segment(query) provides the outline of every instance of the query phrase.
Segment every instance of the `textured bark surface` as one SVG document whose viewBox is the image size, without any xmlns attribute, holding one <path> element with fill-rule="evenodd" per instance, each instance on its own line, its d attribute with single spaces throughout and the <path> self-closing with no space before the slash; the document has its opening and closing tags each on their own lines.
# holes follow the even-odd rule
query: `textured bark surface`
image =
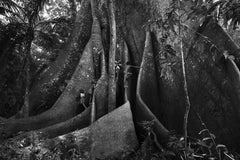
<svg viewBox="0 0 240 160">
<path fill-rule="evenodd" d="M 101 54 L 104 54 L 104 50 L 102 42 L 101 33 L 100 23 L 97 17 L 95 17 L 93 18 L 92 33 L 92 42 L 93 40 L 92 47 L 93 56 L 94 68 L 94 78 L 96 82 L 100 77 L 101 75 L 100 58 Z"/>
<path fill-rule="evenodd" d="M 131 59 L 131 65 L 138 66 L 140 66 L 142 58 L 143 51 L 144 49 L 145 35 L 145 31 L 144 26 L 148 20 L 148 14 L 144 8 L 146 7 L 145 3 L 144 3 L 137 1 L 131 0 L 127 0 L 129 1 L 118 1 L 116 5 L 118 7 L 116 7 L 119 11 L 117 12 L 116 17 L 117 28 L 122 35 L 128 47 L 130 59 Z"/>
<path fill-rule="evenodd" d="M 144 122 L 145 121 L 153 121 L 153 127 L 152 125 L 153 130 L 157 135 L 159 141 L 163 142 L 168 140 L 169 132 L 161 123 L 158 118 L 162 117 L 161 116 L 161 107 L 165 107 L 160 105 L 159 96 L 159 92 L 157 79 L 154 58 L 152 47 L 151 35 L 149 31 L 146 34 L 146 38 L 144 51 L 142 60 L 142 64 L 141 64 L 138 78 L 136 94 L 136 106 L 132 107 L 136 126 L 139 130 L 139 133 L 142 133 L 141 128 L 143 126 L 137 126 L 140 124 Z"/>
<path fill-rule="evenodd" d="M 109 56 L 108 71 L 109 77 L 108 93 L 109 91 L 108 100 L 108 113 L 116 108 L 116 79 L 115 75 L 116 73 L 115 69 L 116 57 L 117 41 L 116 20 L 115 12 L 116 12 L 115 8 L 115 4 L 116 2 L 112 0 L 108 0 L 108 4 L 109 12 L 108 10 L 109 15 L 110 27 L 110 43 Z"/>
</svg>

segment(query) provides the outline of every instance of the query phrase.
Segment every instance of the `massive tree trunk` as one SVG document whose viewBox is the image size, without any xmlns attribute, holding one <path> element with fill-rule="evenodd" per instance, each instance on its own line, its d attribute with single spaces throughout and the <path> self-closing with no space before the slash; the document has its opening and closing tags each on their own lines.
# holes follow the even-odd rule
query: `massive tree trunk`
<svg viewBox="0 0 240 160">
<path fill-rule="evenodd" d="M 32 108 L 32 116 L 40 111 L 34 107 L 53 103 L 60 94 L 58 90 L 65 80 L 71 79 L 63 92 L 51 109 L 39 115 L 17 120 L 2 120 L 1 133 L 4 133 L 4 137 L 8 137 L 20 131 L 30 131 L 35 129 L 37 133 L 42 133 L 44 137 L 51 138 L 88 126 L 93 121 L 106 114 L 109 97 L 114 96 L 109 90 L 109 67 L 115 67 L 113 59 L 109 59 L 111 52 L 107 53 L 111 47 L 105 44 L 109 41 L 108 32 L 110 28 L 101 19 L 104 15 L 92 16 L 88 0 L 82 2 L 79 21 L 75 26 L 73 35 L 67 44 L 69 52 L 63 51 L 58 58 L 47 70 L 42 73 L 41 77 L 34 85 L 31 92 Z M 176 35 L 171 34 L 163 42 L 160 35 L 163 31 L 158 28 L 145 25 L 151 14 L 144 7 L 146 2 L 129 0 L 116 2 L 117 12 L 116 16 L 117 30 L 120 36 L 117 43 L 119 47 L 121 63 L 121 74 L 124 78 L 118 80 L 117 97 L 122 98 L 119 102 L 130 101 L 135 125 L 139 136 L 146 132 L 138 124 L 147 121 L 153 121 L 152 130 L 157 136 L 159 143 L 166 144 L 170 138 L 170 131 L 174 130 L 176 134 L 183 134 L 183 118 L 186 105 L 184 97 L 183 80 L 181 65 L 181 58 L 178 53 L 179 49 Z M 211 132 L 216 135 L 218 142 L 223 143 L 232 148 L 240 149 L 240 128 L 238 124 L 239 118 L 239 75 L 238 62 L 229 56 L 239 57 L 239 48 L 219 25 L 210 18 L 192 35 L 188 35 L 193 39 L 193 43 L 187 43 L 185 51 L 186 71 L 189 94 L 192 107 L 188 127 L 190 136 L 198 136 L 198 132 L 204 128 L 199 119 L 199 115 Z M 87 93 L 93 86 L 96 80 L 96 86 L 90 95 L 92 104 L 79 114 L 77 97 L 82 89 Z M 72 71 L 84 47 L 86 47 L 72 76 Z M 88 42 L 91 30 L 93 35 Z M 90 28 L 93 16 L 92 31 Z M 93 7 L 105 6 L 101 4 Z M 105 64 L 104 57 L 108 57 Z M 169 49 L 174 51 L 172 54 Z"/>
</svg>

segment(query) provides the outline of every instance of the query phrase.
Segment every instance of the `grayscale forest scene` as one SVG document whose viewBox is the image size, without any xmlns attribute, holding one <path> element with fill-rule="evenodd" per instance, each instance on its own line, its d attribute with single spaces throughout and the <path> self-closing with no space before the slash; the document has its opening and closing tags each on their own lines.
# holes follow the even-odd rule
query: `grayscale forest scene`
<svg viewBox="0 0 240 160">
<path fill-rule="evenodd" d="M 240 19 L 240 0 L 0 0 L 0 160 L 240 160 Z"/>
</svg>

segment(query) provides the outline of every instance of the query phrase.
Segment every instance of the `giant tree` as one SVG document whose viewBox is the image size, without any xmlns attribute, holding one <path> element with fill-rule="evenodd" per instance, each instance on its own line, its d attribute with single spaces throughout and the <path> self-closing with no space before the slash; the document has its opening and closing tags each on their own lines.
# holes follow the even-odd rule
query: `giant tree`
<svg viewBox="0 0 240 160">
<path fill-rule="evenodd" d="M 136 0 L 110 0 L 106 1 L 82 0 L 80 8 L 72 25 L 71 35 L 57 57 L 35 80 L 30 90 L 29 117 L 25 118 L 2 120 L 0 132 L 5 139 L 20 131 L 34 131 L 43 135 L 49 139 L 90 125 L 92 121 L 104 115 L 128 101 L 130 102 L 134 121 L 139 140 L 143 139 L 146 134 L 139 123 L 146 121 L 153 121 L 152 128 L 159 142 L 165 146 L 171 139 L 173 129 L 178 136 L 188 131 L 188 136 L 198 136 L 198 132 L 206 128 L 216 135 L 218 141 L 227 145 L 231 148 L 239 149 L 239 137 L 240 129 L 238 125 L 239 117 L 239 84 L 240 80 L 239 65 L 239 47 L 226 32 L 218 22 L 219 18 L 218 10 L 227 6 L 223 1 L 214 3 L 210 1 L 160 1 L 152 0 L 148 1 Z M 183 130 L 185 109 L 191 104 L 190 114 L 188 118 L 188 128 Z M 223 20 L 229 21 L 233 15 L 228 15 L 227 19 L 223 17 L 229 10 L 222 14 Z M 237 24 L 237 19 L 232 18 L 233 23 Z M 84 101 L 78 100 L 84 95 Z M 189 96 L 189 101 L 185 99 Z"/>
</svg>

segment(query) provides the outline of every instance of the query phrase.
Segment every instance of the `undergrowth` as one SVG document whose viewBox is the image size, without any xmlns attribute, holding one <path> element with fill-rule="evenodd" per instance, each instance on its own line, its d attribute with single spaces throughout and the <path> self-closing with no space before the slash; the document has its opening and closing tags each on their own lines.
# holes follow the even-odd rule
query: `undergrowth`
<svg viewBox="0 0 240 160">
<path fill-rule="evenodd" d="M 138 150 L 130 154 L 126 154 L 125 158 L 119 159 L 120 160 L 174 160 L 176 159 L 185 160 L 185 154 L 187 153 L 187 159 L 190 160 L 239 160 L 240 156 L 238 153 L 230 152 L 226 146 L 222 144 L 217 144 L 215 135 L 210 132 L 206 127 L 204 123 L 205 128 L 198 133 L 200 138 L 196 138 L 188 137 L 187 151 L 186 151 L 184 143 L 185 143 L 184 137 L 172 135 L 169 143 L 164 147 L 157 142 L 156 136 L 152 129 L 153 122 L 144 122 L 142 125 L 147 133 L 145 140 L 141 144 Z M 10 140 L 4 143 L 0 144 L 0 159 L 3 160 L 85 160 L 89 159 L 89 152 L 85 152 L 72 142 L 71 144 L 71 140 L 57 143 L 52 145 L 51 147 L 47 146 L 43 146 L 39 137 L 36 135 L 29 139 L 24 141 L 17 142 L 13 140 Z M 105 160 L 118 160 L 109 158 Z"/>
<path fill-rule="evenodd" d="M 143 127 L 147 130 L 148 134 L 145 140 L 140 147 L 140 148 L 134 155 L 130 160 L 169 160 L 174 159 L 186 160 L 184 159 L 191 160 L 239 160 L 240 156 L 238 153 L 229 151 L 226 145 L 222 144 L 216 144 L 216 136 L 212 133 L 209 130 L 206 126 L 204 122 L 200 119 L 203 127 L 205 128 L 198 132 L 199 138 L 188 137 L 187 148 L 187 152 L 185 146 L 185 142 L 184 137 L 178 137 L 173 135 L 170 141 L 165 148 L 162 147 L 160 148 L 156 138 L 152 138 L 153 131 L 150 125 L 153 123 L 149 122 L 146 122 Z M 186 153 L 188 154 L 185 156 Z"/>
</svg>

